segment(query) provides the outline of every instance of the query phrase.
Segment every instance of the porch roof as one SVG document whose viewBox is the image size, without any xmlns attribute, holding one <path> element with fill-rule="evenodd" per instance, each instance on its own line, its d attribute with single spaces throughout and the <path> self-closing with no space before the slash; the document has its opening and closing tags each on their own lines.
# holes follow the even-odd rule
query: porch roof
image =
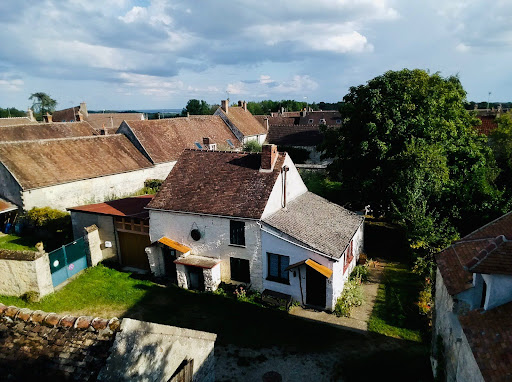
<svg viewBox="0 0 512 382">
<path fill-rule="evenodd" d="M 175 264 L 179 264 L 201 268 L 210 269 L 214 267 L 221 262 L 221 260 L 212 258 L 195 255 L 190 255 L 183 257 L 179 258 L 174 261 Z"/>
<path fill-rule="evenodd" d="M 16 210 L 18 209 L 18 207 L 11 203 L 6 201 L 5 200 L 0 198 L 0 214 Z"/>
<path fill-rule="evenodd" d="M 165 245 L 182 253 L 186 253 L 191 251 L 192 250 L 188 247 L 182 244 L 168 238 L 164 236 L 157 241 Z"/>
<path fill-rule="evenodd" d="M 290 270 L 297 267 L 302 265 L 306 265 L 312 268 L 327 278 L 330 278 L 333 272 L 332 270 L 318 263 L 311 259 L 307 259 L 302 261 L 301 261 L 288 266 L 285 270 Z"/>
</svg>

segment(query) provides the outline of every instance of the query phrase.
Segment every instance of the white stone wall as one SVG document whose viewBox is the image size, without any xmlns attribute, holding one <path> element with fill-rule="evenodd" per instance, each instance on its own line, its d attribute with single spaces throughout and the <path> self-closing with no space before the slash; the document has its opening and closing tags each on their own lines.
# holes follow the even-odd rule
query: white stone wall
<svg viewBox="0 0 512 382">
<path fill-rule="evenodd" d="M 266 139 L 267 135 L 268 134 L 262 134 L 260 135 L 244 136 L 243 140 L 243 144 L 245 144 L 251 141 L 256 141 L 260 144 L 263 145 Z"/>
<path fill-rule="evenodd" d="M 0 259 L 0 295 L 19 296 L 31 291 L 39 292 L 40 298 L 54 291 L 51 276 L 48 254 L 44 254 L 35 260 L 28 261 L 20 260 Z"/>
<path fill-rule="evenodd" d="M 244 219 L 233 219 L 220 217 L 150 210 L 150 238 L 152 243 L 165 236 L 191 248 L 191 254 L 214 258 L 221 260 L 220 269 L 222 281 L 230 283 L 239 283 L 230 279 L 230 257 L 234 257 L 249 260 L 250 265 L 251 285 L 255 290 L 262 290 L 262 275 L 260 229 L 257 221 Z M 245 247 L 230 245 L 230 220 L 245 221 Z M 193 228 L 198 228 L 202 235 L 200 241 L 194 241 L 189 234 Z"/>
<path fill-rule="evenodd" d="M 148 260 L 151 272 L 153 274 L 157 277 L 165 276 L 165 267 L 163 255 L 162 250 L 159 246 L 155 245 L 151 246 L 147 247 L 146 246 L 145 251 L 148 257 Z"/>
<path fill-rule="evenodd" d="M 0 163 L 0 197 L 18 206 L 23 206 L 22 192 L 21 187 L 15 179 L 2 163 Z"/>
<path fill-rule="evenodd" d="M 284 164 L 289 167 L 286 177 L 286 201 L 287 203 L 306 192 L 307 192 L 307 188 L 304 183 L 291 159 L 287 153 Z M 262 219 L 274 213 L 282 208 L 283 198 L 283 174 L 281 173 L 274 185 L 266 206 L 262 215 Z"/>
<path fill-rule="evenodd" d="M 165 179 L 176 162 L 168 162 L 145 169 L 128 172 L 72 182 L 41 188 L 23 191 L 23 206 L 25 210 L 29 210 L 34 207 L 42 207 L 49 206 L 56 209 L 64 210 L 67 208 L 87 204 L 99 203 L 116 197 L 120 197 L 132 194 L 144 187 L 144 181 L 148 179 Z"/>
<path fill-rule="evenodd" d="M 220 264 L 217 265 L 210 269 L 203 269 L 204 282 L 206 291 L 215 291 L 218 287 L 220 285 L 221 279 Z"/>
<path fill-rule="evenodd" d="M 188 289 L 189 282 L 188 281 L 188 275 L 187 270 L 185 265 L 181 264 L 176 264 L 177 280 L 179 288 L 180 287 L 186 289 Z"/>
</svg>

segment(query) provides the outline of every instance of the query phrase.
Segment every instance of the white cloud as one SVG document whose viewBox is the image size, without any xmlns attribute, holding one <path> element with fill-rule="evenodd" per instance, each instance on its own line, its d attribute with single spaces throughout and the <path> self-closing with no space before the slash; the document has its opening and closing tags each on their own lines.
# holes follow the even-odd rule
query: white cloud
<svg viewBox="0 0 512 382">
<path fill-rule="evenodd" d="M 12 80 L 6 79 L 0 79 L 0 88 L 2 88 L 8 91 L 21 91 L 24 84 L 24 81 L 20 79 L 10 79 Z"/>
<path fill-rule="evenodd" d="M 119 16 L 119 19 L 125 22 L 126 23 L 132 23 L 136 21 L 143 20 L 147 20 L 148 14 L 147 8 L 136 6 L 135 6 L 123 16 Z"/>
<path fill-rule="evenodd" d="M 229 94 L 238 95 L 249 95 L 250 97 L 271 96 L 280 96 L 283 94 L 308 94 L 318 88 L 318 83 L 312 79 L 307 75 L 294 75 L 293 77 L 279 81 L 271 78 L 269 75 L 260 75 L 259 81 L 245 81 L 247 82 L 238 81 L 227 85 L 226 90 Z"/>
</svg>

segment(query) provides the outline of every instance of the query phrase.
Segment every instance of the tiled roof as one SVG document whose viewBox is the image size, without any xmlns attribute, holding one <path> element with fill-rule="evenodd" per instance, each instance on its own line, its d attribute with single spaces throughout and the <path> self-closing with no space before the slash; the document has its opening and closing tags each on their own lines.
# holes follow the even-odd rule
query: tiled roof
<svg viewBox="0 0 512 382">
<path fill-rule="evenodd" d="M 477 254 L 466 264 L 465 268 L 474 273 L 512 275 L 512 241 L 507 241 L 505 237 L 502 235 L 493 240 L 492 240 L 488 246 Z"/>
<path fill-rule="evenodd" d="M 336 204 L 332 203 L 321 197 L 310 192 L 307 192 L 287 203 L 287 209 L 282 209 L 268 217 L 264 219 L 265 223 L 298 240 L 310 247 L 327 255 L 336 258 L 340 258 L 343 254 L 346 247 L 349 243 L 364 219 L 364 218 Z"/>
<path fill-rule="evenodd" d="M 264 120 L 268 119 L 269 126 L 289 126 L 298 125 L 299 123 L 299 117 L 272 116 L 264 115 L 255 115 L 255 117 L 265 128 L 266 126 L 266 121 Z"/>
<path fill-rule="evenodd" d="M 85 120 L 90 123 L 92 127 L 99 131 L 105 126 L 108 133 L 114 133 L 119 127 L 124 120 L 129 121 L 139 121 L 143 119 L 143 113 L 89 113 Z"/>
<path fill-rule="evenodd" d="M 18 207 L 13 204 L 12 204 L 5 200 L 0 198 L 0 213 L 2 213 L 14 210 L 18 208 Z"/>
<path fill-rule="evenodd" d="M 267 138 L 267 141 L 272 144 L 280 145 L 299 146 L 315 146 L 322 142 L 323 136 L 317 126 L 270 126 Z"/>
<path fill-rule="evenodd" d="M 487 311 L 478 310 L 474 310 L 465 315 L 459 316 L 459 320 L 471 348 L 476 361 L 485 381 L 499 382 L 512 381 L 512 302 Z"/>
<path fill-rule="evenodd" d="M 512 238 L 512 211 L 473 232 L 436 255 L 436 262 L 448 291 L 452 295 L 459 293 L 472 287 L 472 273 L 464 268 L 471 265 L 472 259 L 494 242 L 498 236 L 503 235 L 508 238 Z M 501 272 L 511 272 L 510 261 L 501 264 Z M 494 258 L 490 258 L 486 265 L 495 268 Z M 502 251 L 496 253 L 498 259 L 502 258 Z M 509 250 L 508 244 L 505 250 Z"/>
<path fill-rule="evenodd" d="M 76 120 L 76 115 L 80 110 L 80 106 L 81 105 L 53 112 L 52 116 L 52 120 L 55 122 L 75 122 Z"/>
<path fill-rule="evenodd" d="M 153 199 L 154 195 L 144 195 L 136 197 L 131 197 L 100 203 L 80 206 L 68 208 L 69 211 L 73 211 L 90 213 L 103 215 L 127 217 L 136 217 L 143 218 L 148 216 L 148 212 L 145 208 L 149 202 Z"/>
<path fill-rule="evenodd" d="M 487 115 L 481 115 L 477 116 L 481 121 L 481 125 L 475 126 L 475 129 L 481 134 L 488 135 L 498 127 L 498 126 L 495 120 L 496 118 L 495 116 Z"/>
<path fill-rule="evenodd" d="M 227 115 L 222 108 L 218 109 L 221 113 L 225 115 L 229 120 L 245 137 L 250 136 L 259 135 L 263 135 L 267 133 L 266 129 L 250 112 L 242 107 L 229 106 Z"/>
<path fill-rule="evenodd" d="M 117 319 L 106 320 L 101 318 L 64 316 L 40 311 L 33 311 L 0 304 L 0 380 L 12 381 L 33 380 L 56 380 L 95 381 L 99 372 L 106 362 L 109 350 L 113 343 L 115 333 L 119 328 L 120 324 Z"/>
<path fill-rule="evenodd" d="M 131 128 L 136 137 L 143 147 L 148 153 L 154 163 L 159 163 L 172 161 L 176 161 L 185 148 L 196 148 L 195 141 L 203 147 L 203 138 L 210 138 L 210 144 L 216 144 L 218 150 L 232 150 L 227 141 L 231 141 L 235 148 L 240 148 L 240 143 L 233 133 L 219 116 L 214 116 L 206 115 L 204 116 L 194 116 L 178 118 L 172 118 L 156 120 L 134 121 L 127 121 L 127 125 Z"/>
<path fill-rule="evenodd" d="M 337 125 L 341 125 L 341 114 L 337 111 L 313 111 L 311 112 L 307 112 L 305 116 L 301 116 L 299 121 L 299 125 L 319 125 L 324 124 L 328 126 Z M 325 120 L 325 124 L 323 121 L 321 120 Z"/>
<path fill-rule="evenodd" d="M 285 153 L 279 153 L 272 172 L 260 172 L 261 153 L 247 153 L 189 150 L 185 150 L 153 200 L 148 204 L 148 208 L 195 213 L 260 219 L 271 192 L 278 177 L 285 158 Z"/>
<path fill-rule="evenodd" d="M 10 126 L 17 125 L 38 124 L 38 122 L 32 121 L 27 117 L 10 117 L 8 118 L 0 118 L 0 126 Z"/>
<path fill-rule="evenodd" d="M 28 124 L 5 127 L 0 127 L 0 142 L 34 140 L 45 139 L 66 138 L 97 135 L 89 123 L 85 122 L 71 122 L 69 123 L 52 123 Z"/>
<path fill-rule="evenodd" d="M 74 181 L 137 170 L 153 166 L 133 145 L 124 135 L 112 135 L 110 136 L 100 136 L 33 141 L 13 142 L 0 143 L 0 161 L 13 175 L 24 190 L 54 185 Z"/>
</svg>

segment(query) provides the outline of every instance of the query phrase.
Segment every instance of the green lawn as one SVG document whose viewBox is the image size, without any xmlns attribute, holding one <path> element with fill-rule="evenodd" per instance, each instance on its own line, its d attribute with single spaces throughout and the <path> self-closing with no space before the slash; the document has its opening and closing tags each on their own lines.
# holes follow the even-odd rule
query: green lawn
<svg viewBox="0 0 512 382">
<path fill-rule="evenodd" d="M 29 237 L 22 237 L 11 234 L 7 234 L 9 235 L 4 235 L 0 236 L 0 248 L 4 249 L 17 250 L 28 250 L 35 251 L 36 239 Z"/>
</svg>

